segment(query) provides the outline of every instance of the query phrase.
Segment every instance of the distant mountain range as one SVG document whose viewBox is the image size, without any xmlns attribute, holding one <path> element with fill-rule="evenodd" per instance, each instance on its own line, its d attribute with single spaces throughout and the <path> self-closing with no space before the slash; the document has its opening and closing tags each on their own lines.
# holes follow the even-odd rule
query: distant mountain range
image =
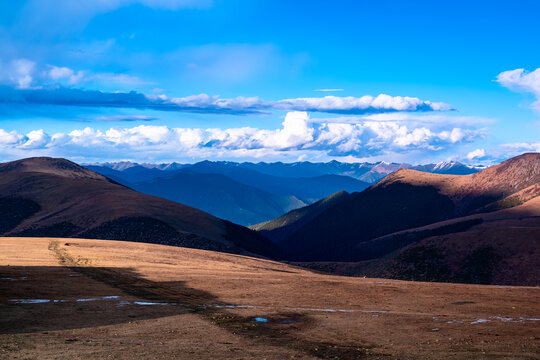
<svg viewBox="0 0 540 360">
<path fill-rule="evenodd" d="M 349 166 L 340 163 L 248 164 L 203 162 L 191 165 L 145 166 L 128 163 L 87 166 L 101 171 L 105 176 L 63 159 L 33 158 L 0 164 L 0 236 L 78 237 L 145 242 L 262 256 L 337 274 L 414 280 L 540 286 L 540 153 L 528 153 L 469 175 L 454 175 L 431 173 L 424 171 L 465 171 L 454 163 L 422 167 L 421 171 L 385 163 L 365 165 L 373 173 L 394 171 L 373 186 L 344 174 L 320 174 L 321 168 L 334 169 Z M 253 221 L 301 206 L 273 219 L 254 225 L 249 229 L 178 202 L 193 202 L 228 216 Z M 302 206 L 327 190 L 359 187 L 351 192 L 341 190 L 308 205 Z M 138 192 L 137 188 L 162 196 L 166 195 L 177 202 Z M 270 174 L 271 166 L 278 175 Z M 260 165 L 261 171 L 251 168 Z"/>
<path fill-rule="evenodd" d="M 275 247 L 263 237 L 246 228 L 220 219 L 197 209 L 158 197 L 142 194 L 126 187 L 97 173 L 64 159 L 42 158 L 29 158 L 0 165 L 0 236 L 11 236 L 77 237 L 103 239 L 124 240 L 190 247 L 245 254 L 276 255 Z"/>
<path fill-rule="evenodd" d="M 251 225 L 273 219 L 289 211 L 315 202 L 338 191 L 360 192 L 399 168 L 409 168 L 430 172 L 449 174 L 470 174 L 477 170 L 457 162 L 447 162 L 416 166 L 386 162 L 349 164 L 335 161 L 324 163 L 301 162 L 293 163 L 246 163 L 204 161 L 193 164 L 168 163 L 162 164 L 140 164 L 129 162 L 94 164 L 84 165 L 88 168 L 143 193 L 158 196 L 192 206 L 233 222 L 244 225 Z"/>
<path fill-rule="evenodd" d="M 384 276 L 417 280 L 491 283 L 540 283 L 537 271 L 526 267 L 533 264 L 538 268 L 540 256 L 540 189 L 540 154 L 535 153 L 520 156 L 473 174 L 462 176 L 434 174 L 402 168 L 363 192 L 350 194 L 342 192 L 268 222 L 252 226 L 279 247 L 287 260 L 311 263 L 315 267 L 340 273 L 374 276 Z M 343 261 L 356 262 L 356 266 L 337 264 Z"/>
<path fill-rule="evenodd" d="M 483 168 L 479 166 L 468 166 L 456 161 L 445 161 L 423 165 L 413 165 L 406 163 L 389 163 L 384 161 L 372 163 L 342 163 L 334 160 L 326 163 L 300 162 L 287 163 L 279 162 L 270 163 L 262 162 L 257 163 L 245 162 L 240 163 L 225 161 L 203 161 L 195 164 L 165 163 L 154 164 L 146 163 L 141 164 L 127 161 L 106 163 L 83 164 L 86 166 L 95 166 L 104 167 L 119 171 L 124 171 L 132 167 L 171 171 L 189 168 L 223 169 L 240 168 L 253 170 L 263 174 L 288 178 L 296 178 L 315 177 L 325 175 L 335 175 L 348 176 L 369 183 L 375 183 L 389 174 L 399 169 L 404 168 L 427 172 L 444 174 L 465 175 L 474 173 Z"/>
</svg>

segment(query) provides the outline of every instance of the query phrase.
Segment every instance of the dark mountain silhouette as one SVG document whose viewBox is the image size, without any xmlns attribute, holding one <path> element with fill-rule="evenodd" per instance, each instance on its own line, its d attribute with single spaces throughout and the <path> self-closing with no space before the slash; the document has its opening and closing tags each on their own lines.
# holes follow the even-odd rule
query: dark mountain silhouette
<svg viewBox="0 0 540 360">
<path fill-rule="evenodd" d="M 338 194 L 338 201 L 327 200 L 331 205 L 320 208 L 324 201 L 291 212 L 277 219 L 253 227 L 281 248 L 287 259 L 296 261 L 369 262 L 369 267 L 364 263 L 355 270 L 357 274 L 366 273 L 372 276 L 391 276 L 402 278 L 446 281 L 489 282 L 488 276 L 467 279 L 474 271 L 456 275 L 455 266 L 459 264 L 474 267 L 476 257 L 490 266 L 505 258 L 505 254 L 498 252 L 511 246 L 496 246 L 487 260 L 482 258 L 482 251 L 471 255 L 470 251 L 464 251 L 460 259 L 451 245 L 439 246 L 437 242 L 447 238 L 450 244 L 453 240 L 472 250 L 478 247 L 466 243 L 464 238 L 474 241 L 473 231 L 482 235 L 485 247 L 493 246 L 491 239 L 504 242 L 501 233 L 510 239 L 517 238 L 529 243 L 528 247 L 538 248 L 540 221 L 540 207 L 536 198 L 540 193 L 540 153 L 531 153 L 519 156 L 471 175 L 442 175 L 402 169 L 388 176 L 384 180 L 360 193 Z M 455 261 L 451 270 L 437 274 L 438 268 L 434 265 L 429 269 L 418 270 L 432 254 L 432 250 L 442 258 L 436 264 Z M 513 224 L 521 222 L 526 228 L 505 227 L 503 219 L 495 221 L 484 216 L 486 212 L 501 213 Z M 431 239 L 430 247 L 422 250 L 410 250 L 422 246 L 424 239 Z M 418 230 L 417 228 L 437 223 L 435 228 Z M 529 260 L 531 252 L 518 252 Z M 383 258 L 392 259 L 388 261 L 387 266 L 380 265 Z M 339 273 L 355 272 L 348 266 L 340 266 L 348 269 Z M 455 218 L 452 223 L 440 223 Z M 484 265 L 478 265 L 480 270 L 485 269 Z M 409 274 L 407 269 L 416 269 Z"/>
<path fill-rule="evenodd" d="M 357 249 L 364 254 L 369 260 L 354 262 L 311 262 L 298 264 L 322 271 L 351 276 L 381 277 L 408 280 L 510 285 L 519 285 L 540 286 L 540 197 L 536 196 L 519 205 L 516 201 L 512 207 L 487 213 L 481 213 L 432 224 L 387 235 L 365 242 L 357 244 Z M 540 184 L 525 191 L 540 195 Z"/>
<path fill-rule="evenodd" d="M 164 199 L 139 193 L 110 179 L 64 159 L 42 158 L 29 158 L 0 165 L 0 212 L 3 216 L 0 226 L 3 236 L 88 237 L 92 238 L 146 242 L 193 247 L 238 253 L 255 253 L 265 255 L 275 255 L 272 245 L 263 238 L 252 231 L 193 208 Z"/>
</svg>

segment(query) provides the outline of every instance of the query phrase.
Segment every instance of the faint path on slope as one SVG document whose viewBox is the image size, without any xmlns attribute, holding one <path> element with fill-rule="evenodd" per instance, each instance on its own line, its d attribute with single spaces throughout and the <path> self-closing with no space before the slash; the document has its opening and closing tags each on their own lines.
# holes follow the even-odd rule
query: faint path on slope
<svg viewBox="0 0 540 360">
<path fill-rule="evenodd" d="M 306 315 L 304 311 L 298 313 L 289 311 L 276 315 L 259 315 L 267 319 L 280 318 L 279 322 L 255 323 L 252 316 L 245 317 L 223 310 L 227 307 L 234 307 L 234 305 L 219 301 L 217 297 L 208 292 L 188 287 L 181 283 L 175 282 L 174 287 L 165 283 L 156 282 L 136 276 L 134 272 L 128 273 L 119 268 L 92 267 L 92 259 L 80 257 L 74 258 L 70 255 L 65 246 L 61 246 L 58 240 L 52 240 L 49 244 L 48 249 L 53 252 L 58 260 L 59 264 L 90 278 L 116 288 L 129 295 L 148 301 L 189 305 L 189 311 L 197 314 L 212 324 L 223 328 L 236 335 L 240 335 L 248 339 L 273 346 L 279 346 L 302 352 L 309 357 L 321 358 L 360 359 L 372 359 L 387 358 L 385 354 L 370 354 L 371 345 L 357 343 L 346 345 L 328 342 L 318 342 L 306 340 L 298 336 L 300 330 L 314 326 L 314 320 Z"/>
</svg>

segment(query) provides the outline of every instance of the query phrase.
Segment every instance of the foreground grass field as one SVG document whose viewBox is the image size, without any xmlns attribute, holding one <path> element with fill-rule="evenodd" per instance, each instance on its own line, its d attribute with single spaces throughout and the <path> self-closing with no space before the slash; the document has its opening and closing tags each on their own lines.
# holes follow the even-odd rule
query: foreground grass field
<svg viewBox="0 0 540 360">
<path fill-rule="evenodd" d="M 117 358 L 167 359 L 172 358 L 198 359 L 233 358 L 281 359 L 292 358 L 372 359 L 383 358 L 418 359 L 537 359 L 540 353 L 540 288 L 404 282 L 381 279 L 351 278 L 318 274 L 276 262 L 241 256 L 207 251 L 138 243 L 96 240 L 37 238 L 0 238 L 0 359 L 88 359 Z"/>
</svg>

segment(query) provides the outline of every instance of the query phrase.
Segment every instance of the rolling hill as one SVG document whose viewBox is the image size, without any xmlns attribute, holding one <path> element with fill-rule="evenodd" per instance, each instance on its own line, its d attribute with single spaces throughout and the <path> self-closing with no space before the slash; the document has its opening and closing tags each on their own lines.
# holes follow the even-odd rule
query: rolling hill
<svg viewBox="0 0 540 360">
<path fill-rule="evenodd" d="M 0 234 L 14 236 L 34 236 L 79 237 L 136 241 L 192 247 L 239 253 L 255 253 L 263 255 L 275 255 L 273 248 L 264 238 L 243 227 L 218 218 L 194 208 L 157 197 L 141 194 L 106 177 L 64 159 L 44 158 L 29 158 L 8 163 L 0 164 L 0 212 L 5 215 L 0 222 Z"/>
<path fill-rule="evenodd" d="M 393 276 L 399 278 L 472 282 L 490 282 L 495 278 L 491 274 L 471 279 L 467 272 L 456 276 L 456 266 L 486 262 L 486 266 L 478 265 L 478 272 L 494 266 L 510 266 L 505 251 L 513 249 L 520 256 L 537 265 L 537 260 L 532 260 L 539 246 L 540 210 L 536 196 L 540 195 L 540 154 L 530 152 L 470 175 L 442 175 L 402 169 L 388 176 L 379 183 L 360 193 L 348 194 L 338 194 L 336 201 L 331 198 L 291 212 L 277 219 L 253 227 L 281 248 L 287 259 L 304 262 L 352 262 L 371 261 L 370 265 L 363 263 L 355 267 L 344 265 L 316 265 L 340 273 L 359 274 L 367 273 L 371 276 Z M 446 263 L 449 270 L 438 275 L 433 273 L 441 267 L 434 266 L 430 270 L 407 273 L 404 269 L 416 269 L 434 256 L 438 254 L 441 264 Z M 414 254 L 414 243 L 421 247 L 424 240 L 431 241 L 430 250 L 437 244 L 435 253 Z M 465 250 L 459 257 L 456 248 L 448 245 L 454 241 L 464 244 L 466 238 L 473 243 L 464 246 Z M 450 219 L 456 219 L 450 224 L 443 224 L 429 230 L 416 231 L 415 228 L 443 222 Z M 475 243 L 474 230 L 480 232 L 486 251 L 477 250 L 481 240 Z M 513 237 L 530 245 L 520 248 L 514 247 Z M 493 214 L 506 214 L 501 218 L 486 218 L 487 211 Z M 391 237 L 385 235 L 402 231 L 409 233 Z M 511 282 L 516 281 L 520 275 L 513 274 Z M 378 259 L 394 259 L 384 261 L 384 267 Z M 495 248 L 492 242 L 503 244 Z M 484 260 L 474 261 L 474 255 Z M 330 202 L 330 206 L 321 206 L 326 202 Z M 413 251 L 403 255 L 402 251 Z M 540 282 L 536 276 L 535 282 Z"/>
<path fill-rule="evenodd" d="M 203 250 L 143 243 L 82 239 L 0 237 L 0 358 L 5 359 L 270 359 L 354 359 L 370 360 L 391 359 L 537 359 L 539 350 L 540 287 L 510 287 L 416 282 L 328 275 L 265 259 Z"/>
</svg>

